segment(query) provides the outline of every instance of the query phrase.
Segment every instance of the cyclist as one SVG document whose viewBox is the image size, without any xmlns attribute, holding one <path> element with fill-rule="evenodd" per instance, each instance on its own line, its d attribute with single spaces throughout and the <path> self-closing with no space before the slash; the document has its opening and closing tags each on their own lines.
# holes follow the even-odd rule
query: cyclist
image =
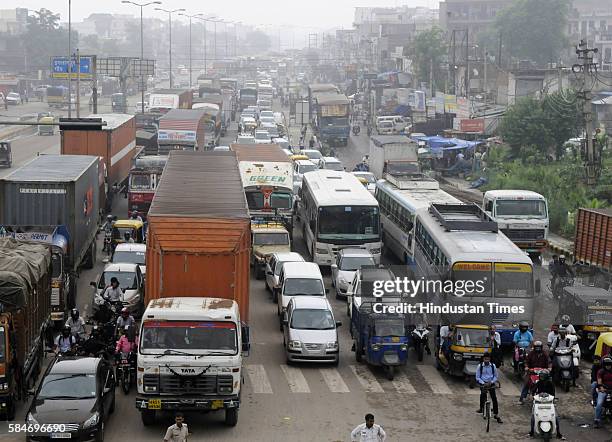
<svg viewBox="0 0 612 442">
<path fill-rule="evenodd" d="M 476 380 L 481 389 L 480 398 L 480 405 L 477 413 L 482 414 L 487 397 L 487 392 L 490 396 L 492 401 L 492 409 L 495 420 L 499 423 L 503 423 L 498 414 L 499 412 L 497 399 L 495 389 L 495 385 L 498 380 L 498 375 L 496 366 L 491 360 L 491 355 L 487 352 L 483 354 L 481 363 L 478 366 L 476 370 Z"/>
</svg>

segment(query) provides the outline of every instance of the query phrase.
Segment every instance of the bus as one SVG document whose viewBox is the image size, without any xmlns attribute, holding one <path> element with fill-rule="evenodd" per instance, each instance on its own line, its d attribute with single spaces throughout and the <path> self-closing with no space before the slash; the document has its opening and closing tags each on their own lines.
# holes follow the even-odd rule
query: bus
<svg viewBox="0 0 612 442">
<path fill-rule="evenodd" d="M 511 344 L 514 332 L 518 329 L 518 323 L 524 319 L 533 325 L 534 303 L 534 292 L 539 289 L 539 281 L 534 281 L 533 265 L 530 258 L 499 230 L 498 225 L 477 204 L 439 204 L 433 203 L 428 208 L 417 210 L 414 231 L 414 273 L 416 277 L 430 280 L 467 281 L 479 282 L 484 288 L 481 293 L 474 293 L 458 298 L 463 303 L 483 305 L 487 303 L 498 303 L 506 306 L 523 307 L 523 312 L 493 312 L 489 317 L 491 322 L 495 324 L 502 340 L 502 345 Z"/>
<path fill-rule="evenodd" d="M 419 209 L 428 208 L 431 203 L 444 203 L 461 204 L 460 200 L 439 189 L 439 185 L 432 188 L 401 189 L 385 180 L 380 180 L 376 183 L 375 196 L 380 208 L 383 247 L 391 252 L 405 264 L 414 265 L 414 243 L 413 239 L 416 214 Z"/>
<path fill-rule="evenodd" d="M 298 215 L 303 224 L 303 237 L 314 262 L 320 265 L 328 266 L 335 262 L 336 254 L 340 249 L 348 247 L 359 247 L 369 250 L 377 264 L 380 263 L 381 237 L 379 205 L 374 197 L 354 175 L 342 171 L 319 170 L 304 173 L 298 206 Z"/>
</svg>

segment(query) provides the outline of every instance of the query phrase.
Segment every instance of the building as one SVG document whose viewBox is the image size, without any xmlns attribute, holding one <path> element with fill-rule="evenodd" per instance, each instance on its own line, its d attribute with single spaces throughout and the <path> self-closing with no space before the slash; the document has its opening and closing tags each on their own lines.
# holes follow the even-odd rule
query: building
<svg viewBox="0 0 612 442">
<path fill-rule="evenodd" d="M 440 2 L 439 19 L 441 28 L 448 32 L 455 30 L 467 30 L 471 38 L 484 30 L 490 25 L 494 23 L 497 13 L 504 8 L 512 4 L 514 0 L 446 0 Z"/>
<path fill-rule="evenodd" d="M 587 0 L 574 0 L 573 5 L 568 18 L 568 29 L 567 33 L 572 46 L 576 45 L 580 40 L 585 40 L 590 48 L 598 48 L 598 53 L 594 55 L 594 62 L 599 63 L 599 69 L 603 71 L 612 71 L 612 2 L 607 2 Z"/>
<path fill-rule="evenodd" d="M 0 9 L 0 34 L 17 35 L 23 34 L 26 30 L 27 26 L 27 15 L 28 10 L 25 8 L 18 8 L 14 9 Z"/>
</svg>

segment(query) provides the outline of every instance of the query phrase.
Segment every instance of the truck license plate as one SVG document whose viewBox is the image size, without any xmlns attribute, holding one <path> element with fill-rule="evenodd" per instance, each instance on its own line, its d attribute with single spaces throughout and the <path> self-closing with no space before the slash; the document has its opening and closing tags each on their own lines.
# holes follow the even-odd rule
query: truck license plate
<svg viewBox="0 0 612 442">
<path fill-rule="evenodd" d="M 148 402 L 148 409 L 159 410 L 161 409 L 161 399 L 149 399 Z"/>
<path fill-rule="evenodd" d="M 211 409 L 213 409 L 214 410 L 223 408 L 224 403 L 223 400 L 213 400 L 211 403 Z"/>
</svg>

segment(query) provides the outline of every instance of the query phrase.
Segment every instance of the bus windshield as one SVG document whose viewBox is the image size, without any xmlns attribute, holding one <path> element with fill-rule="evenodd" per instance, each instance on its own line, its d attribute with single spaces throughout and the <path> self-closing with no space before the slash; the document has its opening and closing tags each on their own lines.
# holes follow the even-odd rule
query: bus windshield
<svg viewBox="0 0 612 442">
<path fill-rule="evenodd" d="M 273 192 L 270 196 L 270 209 L 292 209 L 292 198 L 290 194 L 277 192 Z M 255 192 L 247 192 L 246 195 L 248 205 L 250 210 L 259 210 L 264 209 L 264 194 L 259 191 Z"/>
<path fill-rule="evenodd" d="M 358 206 L 336 206 L 332 207 L 323 207 L 319 208 L 318 226 L 318 239 L 323 240 L 371 240 L 375 241 L 379 239 L 379 212 L 378 207 Z"/>
<path fill-rule="evenodd" d="M 495 204 L 495 213 L 497 217 L 514 217 L 521 216 L 519 217 L 541 218 L 543 219 L 547 217 L 546 203 L 541 200 L 497 200 Z"/>
<path fill-rule="evenodd" d="M 515 298 L 531 298 L 534 294 L 532 276 L 532 269 L 530 265 L 526 264 L 496 263 L 495 268 L 494 284 L 496 297 Z"/>
<path fill-rule="evenodd" d="M 458 262 L 453 265 L 452 278 L 457 288 L 460 281 L 466 287 L 466 281 L 472 281 L 476 287 L 481 286 L 485 289 L 478 293 L 475 288 L 471 295 L 481 297 L 492 297 L 492 290 L 491 263 L 476 262 Z M 470 295 L 466 293 L 455 293 L 457 296 Z"/>
</svg>

